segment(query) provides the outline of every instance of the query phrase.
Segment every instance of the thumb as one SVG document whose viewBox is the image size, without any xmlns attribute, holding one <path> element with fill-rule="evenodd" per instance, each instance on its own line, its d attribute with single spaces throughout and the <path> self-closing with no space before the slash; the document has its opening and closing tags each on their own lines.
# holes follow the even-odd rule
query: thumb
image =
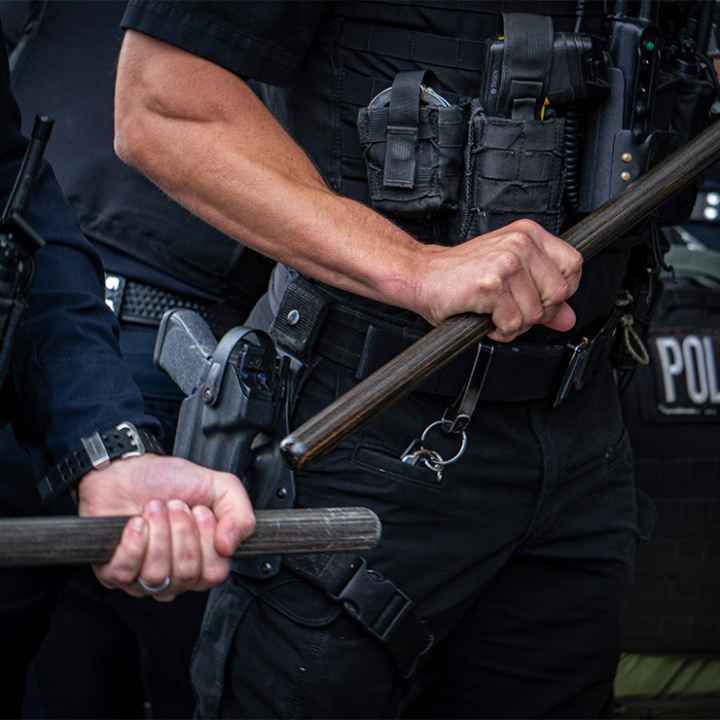
<svg viewBox="0 0 720 720">
<path fill-rule="evenodd" d="M 225 473 L 214 473 L 213 483 L 214 487 L 214 498 L 211 508 L 215 515 L 217 522 L 215 533 L 215 548 L 218 553 L 226 557 L 232 556 L 240 543 L 252 535 L 255 529 L 255 518 L 252 506 L 245 489 L 240 480 L 236 476 Z"/>
</svg>

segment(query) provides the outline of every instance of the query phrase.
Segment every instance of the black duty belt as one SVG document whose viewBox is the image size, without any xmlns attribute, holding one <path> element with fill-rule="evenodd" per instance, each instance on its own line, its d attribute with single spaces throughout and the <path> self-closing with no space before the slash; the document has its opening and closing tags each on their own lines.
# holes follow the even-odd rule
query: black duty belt
<svg viewBox="0 0 720 720">
<path fill-rule="evenodd" d="M 210 302 L 175 293 L 150 285 L 134 281 L 113 273 L 105 273 L 105 302 L 117 317 L 124 322 L 153 326 L 159 326 L 162 317 L 167 310 L 179 308 L 192 310 L 198 313 L 208 322 L 219 337 L 225 334 L 232 327 L 243 324 L 251 308 L 242 308 L 218 302 Z"/>
<path fill-rule="evenodd" d="M 561 401 L 574 389 L 578 389 L 607 364 L 613 328 L 606 327 L 592 337 L 573 340 L 565 344 L 552 345 L 517 342 L 507 345 L 486 340 L 481 342 L 493 346 L 493 358 L 485 377 L 481 398 L 483 402 L 525 401 L 549 398 Z M 420 335 L 401 331 L 398 327 L 380 327 L 362 320 L 354 311 L 339 305 L 329 307 L 327 318 L 315 346 L 315 352 L 354 371 L 356 378 L 360 380 L 374 372 L 412 344 Z M 475 355 L 473 351 L 464 354 L 419 386 L 415 391 L 449 398 L 457 396 L 470 374 Z"/>
<path fill-rule="evenodd" d="M 322 292 L 300 277 L 288 287 L 273 325 L 271 333 L 279 346 L 289 353 L 304 359 L 311 353 L 327 358 L 351 370 L 357 380 L 362 380 L 398 355 L 424 334 L 421 330 L 387 322 L 351 307 L 322 298 Z M 481 397 L 482 402 L 523 402 L 532 400 L 549 399 L 556 403 L 562 402 L 573 390 L 579 389 L 604 368 L 608 368 L 608 360 L 618 321 L 614 316 L 586 337 L 575 338 L 563 344 L 545 344 L 526 342 L 503 344 L 485 340 L 481 341 L 494 349 L 485 377 Z M 462 355 L 417 387 L 416 392 L 451 398 L 458 396 L 471 372 L 476 354 L 474 350 Z"/>
</svg>

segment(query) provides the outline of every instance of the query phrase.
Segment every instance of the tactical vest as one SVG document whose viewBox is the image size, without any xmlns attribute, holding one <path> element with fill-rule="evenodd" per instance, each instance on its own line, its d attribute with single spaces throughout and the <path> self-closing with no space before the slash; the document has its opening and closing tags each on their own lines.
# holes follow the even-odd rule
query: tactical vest
<svg viewBox="0 0 720 720">
<path fill-rule="evenodd" d="M 720 253 L 707 250 L 691 250 L 674 246 L 668 258 L 675 271 L 675 279 L 668 277 L 650 329 L 648 344 L 652 365 L 638 370 L 623 399 L 625 416 L 635 453 L 638 486 L 656 501 L 658 516 L 654 541 L 641 548 L 638 560 L 636 585 L 630 596 L 625 625 L 625 650 L 641 652 L 720 652 L 720 583 L 717 570 L 718 540 L 720 536 L 720 294 Z"/>
<path fill-rule="evenodd" d="M 116 62 L 122 39 L 120 23 L 126 3 L 114 1 L 92 3 L 32 1 L 0 3 L 0 13 L 13 31 L 11 61 L 13 88 L 27 124 L 37 112 L 56 118 L 55 134 L 47 155 L 86 235 L 101 245 L 106 245 L 193 286 L 244 306 L 265 291 L 271 263 L 198 219 L 167 198 L 150 181 L 115 158 L 113 147 L 113 97 Z"/>
<path fill-rule="evenodd" d="M 332 4 L 301 69 L 298 82 L 287 91 L 289 123 L 296 140 L 307 151 L 329 185 L 339 193 L 376 208 L 421 241 L 451 245 L 524 216 L 536 220 L 556 234 L 566 226 L 564 181 L 571 169 L 565 161 L 565 144 L 577 116 L 568 117 L 568 99 L 580 94 L 577 86 L 555 93 L 545 118 L 532 118 L 532 112 L 509 116 L 487 107 L 491 97 L 517 104 L 538 85 L 542 86 L 540 102 L 563 71 L 572 75 L 578 55 L 569 54 L 549 62 L 547 54 L 518 51 L 519 41 L 509 62 L 509 38 L 529 38 L 528 47 L 563 50 L 589 40 L 589 35 L 608 43 L 603 2 L 580 3 L 585 8 L 581 28 L 585 40 L 573 35 L 579 5 L 574 2 L 495 2 L 479 3 L 355 2 Z M 578 315 L 578 329 L 610 313 L 622 280 L 627 258 L 625 251 L 609 251 L 586 265 L 583 285 L 572 301 Z M 410 321 L 409 315 L 329 288 L 328 292 L 345 303 L 361 305 L 365 310 Z M 581 108 L 588 115 L 603 112 L 602 97 L 588 100 Z M 505 41 L 505 59 L 493 64 L 493 46 Z M 274 311 L 279 307 L 278 292 L 270 299 Z M 516 14 L 534 13 L 531 22 Z"/>
</svg>

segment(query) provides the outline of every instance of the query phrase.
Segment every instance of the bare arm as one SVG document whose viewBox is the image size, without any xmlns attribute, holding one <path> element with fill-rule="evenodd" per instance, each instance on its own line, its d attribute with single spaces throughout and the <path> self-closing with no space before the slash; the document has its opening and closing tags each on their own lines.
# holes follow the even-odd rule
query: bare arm
<svg viewBox="0 0 720 720">
<path fill-rule="evenodd" d="M 127 31 L 120 58 L 116 94 L 116 151 L 123 160 L 140 170 L 177 201 L 236 240 L 324 282 L 370 298 L 415 311 L 434 323 L 462 311 L 490 312 L 498 329 L 497 339 L 509 339 L 538 321 L 562 331 L 572 326 L 575 317 L 564 301 L 578 288 L 581 260 L 576 252 L 532 222 L 524 221 L 453 248 L 421 244 L 383 217 L 361 204 L 335 194 L 328 188 L 309 159 L 279 125 L 242 80 L 210 62 L 136 32 Z"/>
</svg>

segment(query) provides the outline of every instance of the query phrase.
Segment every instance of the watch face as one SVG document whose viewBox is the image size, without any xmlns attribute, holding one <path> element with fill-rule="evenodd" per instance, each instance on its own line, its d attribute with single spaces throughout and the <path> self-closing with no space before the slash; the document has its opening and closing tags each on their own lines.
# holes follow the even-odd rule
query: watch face
<svg viewBox="0 0 720 720">
<path fill-rule="evenodd" d="M 421 85 L 421 104 L 437 107 L 450 107 L 450 103 L 443 97 L 433 89 L 425 85 Z M 389 87 L 379 93 L 373 98 L 369 104 L 369 108 L 386 107 L 390 102 L 392 88 Z"/>
</svg>

